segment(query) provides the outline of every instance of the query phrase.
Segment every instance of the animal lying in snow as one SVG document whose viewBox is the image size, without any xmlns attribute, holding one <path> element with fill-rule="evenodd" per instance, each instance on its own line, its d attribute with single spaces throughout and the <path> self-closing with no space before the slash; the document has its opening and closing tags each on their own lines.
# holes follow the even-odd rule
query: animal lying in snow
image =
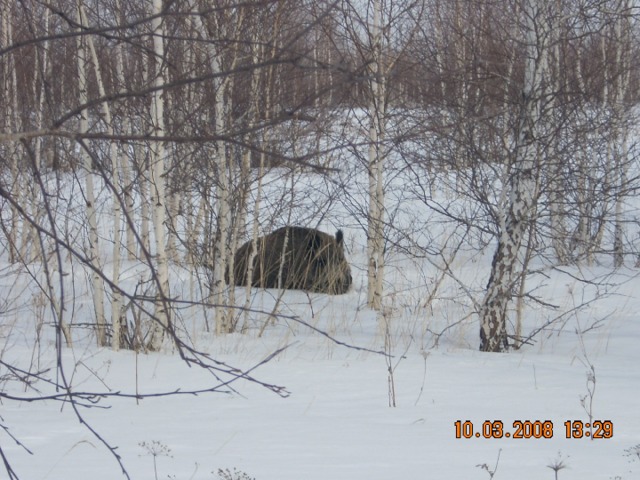
<svg viewBox="0 0 640 480">
<path fill-rule="evenodd" d="M 335 237 L 315 229 L 293 226 L 286 226 L 258 239 L 256 245 L 256 252 L 253 262 L 251 285 L 255 287 L 270 288 L 296 289 L 331 294 L 345 294 L 349 289 L 352 282 L 350 267 L 345 257 L 342 231 L 338 230 Z M 241 286 L 247 284 L 248 263 L 253 250 L 251 240 L 242 245 L 237 251 L 234 258 L 234 284 Z"/>
</svg>

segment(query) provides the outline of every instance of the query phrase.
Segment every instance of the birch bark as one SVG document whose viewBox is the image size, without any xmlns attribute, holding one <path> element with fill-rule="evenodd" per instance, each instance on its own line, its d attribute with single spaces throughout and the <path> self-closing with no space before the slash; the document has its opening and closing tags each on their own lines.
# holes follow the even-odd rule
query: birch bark
<svg viewBox="0 0 640 480">
<path fill-rule="evenodd" d="M 86 211 L 89 237 L 89 260 L 94 268 L 91 273 L 93 303 L 96 317 L 96 332 L 98 345 L 107 346 L 106 321 L 104 310 L 104 281 L 98 272 L 102 269 L 99 259 L 99 239 L 95 203 L 92 158 L 85 149 L 81 147 L 80 151 L 84 162 L 83 174 L 85 183 Z M 78 71 L 79 103 L 84 106 L 88 100 L 88 93 L 87 89 L 89 61 L 87 57 L 87 41 L 89 36 L 80 34 L 77 38 L 78 58 Z M 88 109 L 83 109 L 80 115 L 80 122 L 79 129 L 80 133 L 88 132 Z M 77 18 L 79 25 L 83 25 L 83 0 L 78 0 L 77 7 Z"/>
<path fill-rule="evenodd" d="M 119 167 L 120 163 L 119 158 L 120 154 L 115 141 L 109 141 L 109 157 L 112 163 L 111 168 L 112 200 L 113 208 L 112 217 L 113 221 L 112 278 L 113 284 L 119 285 L 121 257 L 121 222 L 122 218 L 121 198 L 117 189 L 120 183 Z M 112 339 L 111 344 L 112 348 L 117 351 L 120 347 L 120 313 L 122 300 L 118 289 L 112 289 L 111 312 Z M 93 40 L 91 35 L 87 35 L 85 39 L 91 55 L 91 61 L 94 69 L 99 96 L 106 99 L 106 92 L 98 58 Z M 109 103 L 105 101 L 101 105 L 107 135 L 113 136 L 114 132 L 112 118 Z M 80 1 L 79 6 L 80 22 L 83 27 L 89 27 L 83 5 Z"/>
<path fill-rule="evenodd" d="M 165 246 L 166 242 L 165 209 L 166 148 L 164 141 L 153 141 L 151 145 L 151 179 L 150 183 L 152 216 L 155 246 L 157 285 L 156 300 L 154 314 L 156 320 L 153 324 L 148 345 L 150 350 L 157 351 L 161 348 L 165 332 L 170 326 L 170 315 L 168 303 L 169 296 L 168 261 Z M 162 15 L 162 0 L 153 0 L 152 9 L 153 17 L 152 22 L 154 75 L 153 80 L 154 91 L 151 106 L 151 116 L 153 124 L 153 136 L 163 136 L 165 132 L 164 111 L 164 91 L 162 87 L 165 83 L 164 25 Z"/>
<path fill-rule="evenodd" d="M 480 350 L 490 352 L 499 352 L 508 349 L 506 325 L 507 321 L 507 307 L 512 298 L 512 291 L 523 238 L 535 208 L 535 199 L 538 159 L 539 124 L 543 100 L 544 76 L 549 34 L 549 25 L 543 15 L 543 0 L 524 0 L 523 5 L 524 26 L 526 47 L 525 72 L 514 157 L 508 188 L 509 194 L 502 214 L 500 235 L 494 256 L 486 294 L 480 309 Z"/>
<path fill-rule="evenodd" d="M 225 272 L 230 263 L 229 258 L 233 253 L 229 243 L 232 238 L 231 205 L 231 179 L 229 174 L 231 167 L 226 142 L 216 140 L 214 165 L 217 175 L 216 181 L 217 221 L 213 263 L 213 280 L 211 285 L 209 303 L 215 304 L 215 328 L 217 334 L 230 333 L 234 327 L 231 313 L 227 307 L 233 301 L 225 280 Z M 207 54 L 212 74 L 218 74 L 212 81 L 215 95 L 214 112 L 214 134 L 223 135 L 227 131 L 230 115 L 234 80 L 232 75 L 221 75 L 226 69 L 233 70 L 238 62 L 238 53 L 232 52 L 228 64 L 224 65 L 224 57 L 217 41 L 206 43 Z M 229 32 L 228 39 L 242 30 L 245 13 L 243 7 L 233 7 L 220 16 L 213 16 L 213 27 L 218 35 Z M 203 39 L 210 37 L 200 15 L 196 14 L 193 20 Z M 192 0 L 192 8 L 197 11 L 196 4 Z"/>
<path fill-rule="evenodd" d="M 368 258 L 368 290 L 367 301 L 370 308 L 377 310 L 381 309 L 382 303 L 384 272 L 384 162 L 385 154 L 383 145 L 385 133 L 385 94 L 386 87 L 382 62 L 381 0 L 374 0 L 373 7 L 373 23 L 371 33 L 371 42 L 373 58 L 370 67 L 371 87 L 369 110 L 370 121 L 369 136 L 368 169 L 369 189 L 368 224 L 367 246 Z"/>
<path fill-rule="evenodd" d="M 245 290 L 244 317 L 242 331 L 246 330 L 249 323 L 249 316 L 251 304 L 251 292 L 254 267 L 254 261 L 257 254 L 257 242 L 259 235 L 259 215 L 262 198 L 262 183 L 264 174 L 265 158 L 265 152 L 260 152 L 255 199 L 253 207 L 253 212 L 251 228 L 251 248 L 249 257 L 247 261 L 247 270 Z M 250 121 L 249 130 L 253 126 L 250 124 L 258 120 L 259 113 L 260 75 L 258 70 L 252 71 L 251 88 L 251 102 L 249 116 Z M 272 75 L 274 68 L 273 66 L 268 69 L 266 85 L 266 92 L 263 105 L 263 112 L 266 120 L 268 123 L 270 111 L 270 87 Z M 258 63 L 260 56 L 263 56 L 264 49 L 259 42 L 257 34 L 252 49 L 253 62 Z M 245 168 L 250 169 L 250 155 L 247 151 L 247 164 Z M 265 137 L 266 133 L 262 133 L 263 144 L 268 144 L 268 141 Z"/>
<path fill-rule="evenodd" d="M 122 174 L 124 206 L 123 212 L 126 219 L 133 219 L 135 207 L 135 202 L 133 192 L 133 183 L 134 171 L 132 163 L 126 154 L 119 155 L 120 163 L 119 167 Z M 123 50 L 123 43 L 118 43 L 115 48 L 115 73 L 117 81 L 117 85 L 122 89 L 126 84 L 124 69 L 124 63 L 125 53 Z M 133 229 L 128 222 L 124 222 L 125 236 L 125 250 L 127 254 L 127 260 L 132 261 L 136 259 L 136 237 Z M 133 134 L 131 118 L 125 115 L 122 119 L 122 131 L 125 135 L 129 133 Z M 123 25 L 126 20 L 122 7 L 122 0 L 116 0 L 116 11 L 120 16 L 120 21 Z"/>
<path fill-rule="evenodd" d="M 633 49 L 631 39 L 631 22 L 628 14 L 631 10 L 631 0 L 620 0 L 616 13 L 617 17 L 614 28 L 615 33 L 614 38 L 616 42 L 615 49 L 615 63 L 618 67 L 619 71 L 613 86 L 613 107 L 615 123 L 614 127 L 615 131 L 613 136 L 618 144 L 615 149 L 616 187 L 614 231 L 614 266 L 618 268 L 624 266 L 624 243 L 625 229 L 624 214 L 625 192 L 627 188 L 628 174 L 628 144 L 629 130 L 625 124 L 625 102 L 630 82 L 631 60 L 630 56 Z"/>
<path fill-rule="evenodd" d="M 20 118 L 18 107 L 18 86 L 14 54 L 5 54 L 0 59 L 2 70 L 1 80 L 2 84 L 2 96 L 6 99 L 4 124 L 12 127 L 16 132 L 21 131 Z M 20 145 L 19 142 L 12 142 L 10 148 L 10 183 L 12 190 L 12 194 L 17 200 L 18 204 L 23 204 L 23 189 L 19 187 L 21 183 L 20 174 L 18 163 Z M 0 2 L 0 49 L 4 49 L 13 42 L 13 28 L 10 20 L 13 16 L 12 2 Z M 20 251 L 18 247 L 18 237 L 20 225 L 18 208 L 12 204 L 10 208 L 10 219 L 8 231 L 9 255 L 10 264 L 18 261 L 20 257 Z M 22 222 L 22 229 L 28 228 L 28 222 Z"/>
</svg>

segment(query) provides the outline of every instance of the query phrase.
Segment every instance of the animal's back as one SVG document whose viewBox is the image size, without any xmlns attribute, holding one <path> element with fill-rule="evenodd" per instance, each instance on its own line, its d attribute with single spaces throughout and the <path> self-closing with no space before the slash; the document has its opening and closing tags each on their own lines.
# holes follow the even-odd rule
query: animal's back
<svg viewBox="0 0 640 480">
<path fill-rule="evenodd" d="M 274 288 L 297 289 L 335 294 L 346 293 L 351 283 L 350 268 L 344 256 L 341 231 L 334 237 L 321 231 L 305 227 L 288 226 L 282 227 L 267 235 L 258 239 L 256 246 L 256 253 L 253 263 L 252 286 L 264 288 Z M 239 248 L 235 255 L 234 280 L 235 285 L 247 285 L 247 267 L 252 247 L 251 240 Z"/>
</svg>

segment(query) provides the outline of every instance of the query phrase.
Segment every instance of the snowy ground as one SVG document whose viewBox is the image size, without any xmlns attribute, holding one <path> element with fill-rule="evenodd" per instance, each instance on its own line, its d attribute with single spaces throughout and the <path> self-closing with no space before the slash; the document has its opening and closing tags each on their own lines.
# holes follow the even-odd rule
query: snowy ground
<svg viewBox="0 0 640 480">
<path fill-rule="evenodd" d="M 230 365 L 249 369 L 281 347 L 289 348 L 251 374 L 261 381 L 287 387 L 286 399 L 247 381 L 233 383 L 234 393 L 182 394 L 139 400 L 114 396 L 102 399 L 94 408 L 78 408 L 83 420 L 117 451 L 131 479 L 317 480 L 482 479 L 511 480 L 634 479 L 640 476 L 640 369 L 639 273 L 631 267 L 614 272 L 606 266 L 556 269 L 544 264 L 534 265 L 541 272 L 528 280 L 527 290 L 558 309 L 528 303 L 524 311 L 523 333 L 531 332 L 557 318 L 533 338 L 532 344 L 509 354 L 478 353 L 478 324 L 474 309 L 489 275 L 492 245 L 482 250 L 462 249 L 450 265 L 453 275 L 438 283 L 451 241 L 449 226 L 425 215 L 425 206 L 413 207 L 407 190 L 396 189 L 394 221 L 399 229 L 413 230 L 415 241 L 441 254 L 411 258 L 389 251 L 384 318 L 365 308 L 364 234 L 348 204 L 359 199 L 346 198 L 341 208 L 322 211 L 320 228 L 330 232 L 342 225 L 355 283 L 348 295 L 333 297 L 286 291 L 279 309 L 284 316 L 258 336 L 267 316 L 256 311 L 272 311 L 276 291 L 255 291 L 247 333 L 218 337 L 207 332 L 202 307 L 181 310 L 178 328 L 188 343 Z M 0 447 L 21 479 L 123 479 L 116 459 L 86 425 L 82 424 L 71 406 L 53 400 L 29 402 L 4 399 L 0 405 Z M 86 272 L 76 265 L 66 269 L 67 318 L 73 319 L 74 348 L 62 347 L 63 369 L 75 391 L 144 394 L 208 389 L 218 384 L 211 374 L 183 362 L 169 344 L 162 353 L 145 354 L 96 348 L 93 331 L 81 325 L 93 319 Z M 0 298 L 9 299 L 0 312 L 0 361 L 44 374 L 55 380 L 56 351 L 49 308 L 28 274 L 15 271 L 1 257 Z M 483 438 L 482 429 L 485 421 L 503 421 L 504 433 L 515 434 L 514 421 L 553 422 L 552 438 Z M 10 379 L 5 365 L 0 365 L 0 392 L 25 399 L 57 393 L 41 380 L 30 385 Z M 613 438 L 566 438 L 565 421 L 589 421 L 589 408 L 593 420 L 613 422 Z M 307 204 L 325 206 L 319 198 L 340 187 L 320 179 L 312 194 L 297 194 L 300 223 L 312 213 Z M 172 294 L 187 299 L 198 293 L 193 271 L 172 266 Z M 389 370 L 384 355 L 340 346 L 303 322 L 346 344 L 392 354 L 396 408 L 389 407 Z M 60 195 L 63 224 L 77 232 L 83 229 L 81 201 L 73 212 Z M 123 287 L 133 292 L 142 266 L 124 262 L 121 279 Z M 473 438 L 456 438 L 456 421 L 473 422 Z M 103 242 L 105 273 L 109 275 L 109 242 Z M 111 228 L 102 217 L 102 238 L 108 240 Z M 67 198 L 83 198 L 69 185 Z M 278 189 L 289 181 L 275 179 L 271 188 Z M 595 392 L 587 377 L 594 367 Z M 555 475 L 550 465 L 565 466 Z M 228 469 L 229 475 L 218 476 L 218 469 Z M 385 319 L 390 333 L 385 343 Z M 36 267 L 33 278 L 43 280 Z M 108 198 L 101 205 L 108 212 Z"/>
<path fill-rule="evenodd" d="M 477 351 L 477 322 L 443 336 L 435 348 L 428 333 L 418 338 L 424 321 L 435 327 L 445 320 L 426 314 L 411 326 L 406 313 L 391 321 L 397 408 L 389 408 L 389 378 L 384 356 L 342 347 L 294 322 L 267 328 L 265 336 L 257 339 L 258 322 L 246 334 L 215 338 L 199 329 L 195 345 L 231 365 L 251 367 L 277 348 L 292 344 L 282 355 L 252 373 L 261 380 L 286 387 L 291 395 L 285 399 L 248 382 L 234 384 L 237 394 L 178 395 L 144 400 L 109 398 L 99 404 L 110 408 L 80 409 L 83 418 L 120 454 L 131 478 L 218 479 L 217 469 L 237 470 L 236 479 L 244 472 L 257 480 L 316 479 L 408 479 L 427 478 L 486 479 L 497 464 L 496 479 L 554 479 L 550 465 L 561 462 L 567 467 L 558 472 L 559 479 L 634 479 L 640 472 L 640 460 L 635 453 L 640 443 L 639 386 L 640 300 L 636 295 L 639 280 L 633 279 L 552 331 L 537 336 L 535 345 L 510 354 L 484 354 Z M 33 453 L 29 455 L 3 432 L 1 445 L 21 479 L 120 479 L 119 465 L 88 429 L 79 422 L 70 406 L 51 401 L 28 403 L 3 400 L 1 414 L 2 424 Z M 171 351 L 147 355 L 96 349 L 89 334 L 72 349 L 63 349 L 64 364 L 76 390 L 146 393 L 208 388 L 216 382 L 199 368 L 189 368 Z M 304 319 L 344 341 L 375 350 L 384 349 L 384 338 L 372 312 L 361 308 L 363 289 L 359 272 L 355 290 L 345 296 L 332 298 L 288 292 L 285 299 Z M 55 350 L 46 325 L 39 345 L 33 346 L 33 313 L 16 312 L 22 322 L 3 323 L 3 361 L 19 363 L 40 362 L 40 370 L 54 364 Z M 454 424 L 457 420 L 474 422 L 474 432 L 481 432 L 484 420 L 502 420 L 506 432 L 514 433 L 513 421 L 553 421 L 553 438 L 456 439 Z M 611 439 L 566 438 L 564 421 L 589 419 L 580 399 L 588 394 L 587 375 L 593 364 L 596 382 L 592 411 L 594 420 L 611 420 L 614 430 Z M 32 396 L 36 393 L 17 382 L 4 383 L 3 391 L 18 396 Z M 526 330 L 543 321 L 534 309 L 527 309 Z M 568 302 L 569 288 L 551 283 L 559 302 Z M 270 292 L 258 294 L 253 306 L 266 308 L 272 299 Z M 579 334 L 597 319 L 605 319 L 598 328 Z M 34 387 L 47 391 L 41 382 Z"/>
</svg>

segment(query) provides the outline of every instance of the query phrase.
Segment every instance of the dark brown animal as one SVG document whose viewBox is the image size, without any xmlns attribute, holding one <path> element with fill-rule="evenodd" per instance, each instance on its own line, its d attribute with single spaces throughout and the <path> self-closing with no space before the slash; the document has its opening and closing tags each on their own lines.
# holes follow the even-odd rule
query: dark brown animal
<svg viewBox="0 0 640 480">
<path fill-rule="evenodd" d="M 335 237 L 314 229 L 292 226 L 288 226 L 279 229 L 268 235 L 258 238 L 256 246 L 256 254 L 254 258 L 251 285 L 255 287 L 270 288 L 296 289 L 331 294 L 343 294 L 348 291 L 352 282 L 350 267 L 344 254 L 343 234 L 339 229 Z M 252 249 L 252 242 L 250 241 L 240 247 L 234 256 L 234 284 L 241 286 L 247 284 L 247 268 Z"/>
</svg>

